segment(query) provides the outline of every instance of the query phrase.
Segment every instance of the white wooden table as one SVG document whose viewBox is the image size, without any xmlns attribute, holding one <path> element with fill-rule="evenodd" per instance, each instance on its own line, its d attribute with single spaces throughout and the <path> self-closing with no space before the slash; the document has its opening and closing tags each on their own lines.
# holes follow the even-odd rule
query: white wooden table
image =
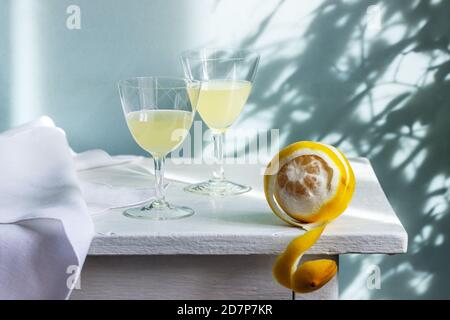
<svg viewBox="0 0 450 320">
<path fill-rule="evenodd" d="M 94 218 L 97 234 L 93 241 L 81 278 L 81 289 L 73 292 L 72 299 L 106 299 L 110 298 L 167 299 L 291 299 L 293 295 L 290 291 L 278 285 L 272 278 L 271 271 L 274 259 L 292 239 L 301 234 L 302 230 L 286 225 L 273 214 L 265 201 L 262 186 L 261 166 L 251 165 L 226 165 L 226 177 L 252 186 L 253 190 L 249 193 L 234 197 L 215 198 L 186 193 L 181 189 L 188 183 L 207 179 L 211 169 L 203 165 L 175 165 L 167 163 L 166 177 L 178 180 L 170 184 L 167 197 L 170 202 L 189 206 L 195 210 L 195 215 L 186 219 L 167 221 L 147 221 L 128 218 L 122 215 L 122 210 L 113 210 Z M 357 185 L 353 201 L 345 213 L 328 226 L 321 238 L 311 249 L 305 259 L 326 256 L 338 262 L 339 255 L 349 253 L 375 253 L 394 254 L 407 252 L 407 234 L 387 200 L 368 161 L 364 159 L 353 159 L 351 162 L 356 175 Z M 310 299 L 336 299 L 338 295 L 338 280 L 335 278 L 323 288 L 313 293 L 295 297 Z M 142 164 L 152 169 L 152 163 L 145 159 Z"/>
</svg>

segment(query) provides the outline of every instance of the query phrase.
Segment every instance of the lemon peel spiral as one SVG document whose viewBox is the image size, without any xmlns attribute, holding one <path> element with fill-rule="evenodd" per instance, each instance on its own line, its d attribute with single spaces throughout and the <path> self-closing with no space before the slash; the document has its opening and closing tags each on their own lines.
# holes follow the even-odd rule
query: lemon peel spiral
<svg viewBox="0 0 450 320">
<path fill-rule="evenodd" d="M 299 293 L 308 293 L 320 288 L 330 281 L 337 272 L 337 265 L 335 261 L 327 259 L 308 261 L 299 265 L 301 259 L 306 251 L 312 247 L 326 228 L 327 224 L 339 216 L 348 206 L 352 198 L 355 187 L 355 176 L 348 160 L 339 150 L 331 146 L 321 143 L 309 141 L 302 141 L 293 144 L 280 151 L 268 165 L 264 178 L 264 190 L 267 201 L 274 214 L 287 223 L 305 229 L 305 233 L 291 241 L 283 253 L 277 258 L 273 268 L 273 276 L 281 285 Z"/>
</svg>

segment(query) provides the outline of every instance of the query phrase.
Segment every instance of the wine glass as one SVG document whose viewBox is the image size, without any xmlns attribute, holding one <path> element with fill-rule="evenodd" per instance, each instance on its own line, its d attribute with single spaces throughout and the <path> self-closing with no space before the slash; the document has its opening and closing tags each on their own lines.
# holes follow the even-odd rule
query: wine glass
<svg viewBox="0 0 450 320">
<path fill-rule="evenodd" d="M 181 145 L 191 128 L 196 108 L 197 94 L 199 85 L 195 80 L 160 77 L 137 77 L 131 79 L 123 80 L 118 83 L 119 92 L 124 115 L 129 129 L 135 141 L 141 148 L 150 153 L 154 160 L 155 180 L 155 200 L 145 206 L 127 209 L 124 214 L 129 217 L 156 220 L 176 219 L 192 215 L 194 211 L 189 207 L 171 205 L 165 199 L 164 164 L 166 155 Z"/>
<path fill-rule="evenodd" d="M 225 133 L 229 127 L 233 124 L 240 114 L 249 96 L 259 61 L 259 55 L 246 50 L 232 49 L 204 49 L 186 51 L 181 54 L 181 58 L 185 76 L 191 80 L 201 81 L 201 88 L 197 103 L 197 109 L 202 119 L 211 130 L 213 139 L 215 164 L 213 175 L 210 180 L 191 185 L 185 188 L 187 191 L 200 194 L 225 196 L 241 194 L 250 191 L 252 188 L 225 179 L 223 165 Z"/>
</svg>

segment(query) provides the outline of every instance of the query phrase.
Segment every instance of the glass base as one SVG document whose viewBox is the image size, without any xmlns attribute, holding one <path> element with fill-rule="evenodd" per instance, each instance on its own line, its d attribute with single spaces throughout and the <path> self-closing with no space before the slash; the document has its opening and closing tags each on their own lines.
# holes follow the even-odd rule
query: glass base
<svg viewBox="0 0 450 320">
<path fill-rule="evenodd" d="M 230 181 L 224 180 L 218 181 L 211 180 L 199 183 L 190 185 L 184 188 L 184 190 L 193 193 L 214 196 L 226 196 L 237 195 L 245 193 L 250 191 L 251 187 L 238 184 Z"/>
<path fill-rule="evenodd" d="M 182 206 L 175 206 L 171 205 L 164 201 L 158 201 L 156 200 L 146 206 L 142 207 L 137 207 L 128 209 L 123 212 L 124 215 L 131 218 L 151 220 L 170 220 L 179 219 L 191 216 L 194 214 L 194 210 L 190 208 Z"/>
</svg>

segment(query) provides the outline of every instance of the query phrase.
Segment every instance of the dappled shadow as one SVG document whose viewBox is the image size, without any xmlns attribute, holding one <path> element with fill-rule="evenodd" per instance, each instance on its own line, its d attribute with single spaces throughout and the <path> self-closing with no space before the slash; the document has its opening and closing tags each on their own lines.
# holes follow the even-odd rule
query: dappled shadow
<svg viewBox="0 0 450 320">
<path fill-rule="evenodd" d="M 258 40 L 270 26 L 270 22 L 283 5 L 283 0 L 276 4 L 271 14 L 261 20 L 259 28 L 244 38 L 240 45 L 260 50 L 263 57 L 250 103 L 256 106 L 243 115 L 244 119 L 266 113 L 273 115 L 270 127 L 280 129 L 284 145 L 299 140 L 319 140 L 336 145 L 349 155 L 365 156 L 370 159 L 386 193 L 409 234 L 409 254 L 395 257 L 353 257 L 346 259 L 345 282 L 341 284 L 344 297 L 349 298 L 355 288 L 364 291 L 362 298 L 448 298 L 450 279 L 447 275 L 450 259 L 447 254 L 450 244 L 446 235 L 450 229 L 448 221 L 450 190 L 450 109 L 450 58 L 449 51 L 450 29 L 450 1 L 381 1 L 325 1 L 312 12 L 312 20 L 303 36 L 288 42 L 258 47 Z M 367 262 L 374 261 L 380 266 L 383 275 L 382 290 L 366 290 L 364 277 L 353 277 L 366 272 Z M 368 7 L 377 3 L 382 7 L 381 29 L 371 33 L 366 22 Z M 289 57 L 278 54 L 283 47 L 292 46 L 293 41 L 301 42 L 301 50 Z"/>
</svg>

